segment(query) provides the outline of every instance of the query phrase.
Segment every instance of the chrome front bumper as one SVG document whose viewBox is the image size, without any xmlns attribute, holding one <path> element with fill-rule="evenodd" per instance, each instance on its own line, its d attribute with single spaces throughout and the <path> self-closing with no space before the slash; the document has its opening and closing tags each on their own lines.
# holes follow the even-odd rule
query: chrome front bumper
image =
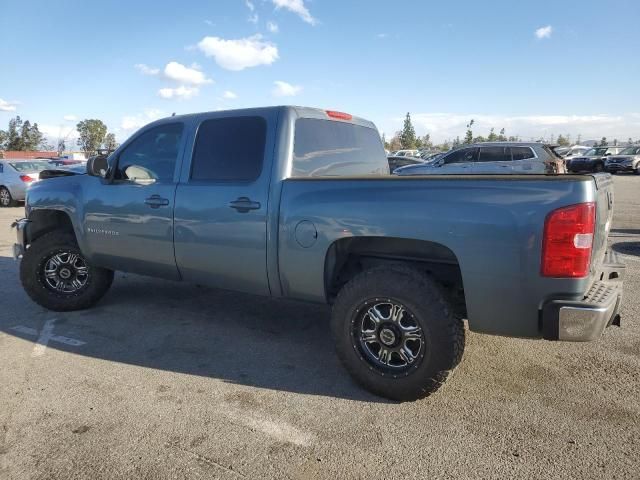
<svg viewBox="0 0 640 480">
<path fill-rule="evenodd" d="M 15 260 L 19 259 L 23 256 L 26 246 L 26 227 L 30 221 L 25 218 L 18 220 L 11 225 L 12 228 L 16 228 L 17 242 L 13 246 L 13 256 Z"/>
<path fill-rule="evenodd" d="M 623 288 L 623 281 L 625 266 L 620 262 L 615 252 L 609 251 L 597 279 L 582 300 L 577 301 L 563 300 L 553 300 L 547 303 L 542 310 L 542 323 L 543 335 L 544 339 L 578 342 L 594 341 L 601 337 L 605 329 L 611 325 L 620 325 L 620 317 L 619 312 L 622 300 Z"/>
</svg>

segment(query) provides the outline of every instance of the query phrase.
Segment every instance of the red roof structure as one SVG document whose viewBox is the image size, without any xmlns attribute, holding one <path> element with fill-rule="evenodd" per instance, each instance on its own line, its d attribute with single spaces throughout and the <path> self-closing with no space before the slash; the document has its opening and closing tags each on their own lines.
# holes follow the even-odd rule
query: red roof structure
<svg viewBox="0 0 640 480">
<path fill-rule="evenodd" d="M 39 157 L 50 158 L 58 158 L 58 151 L 0 151 L 0 158 L 11 159 L 34 159 Z"/>
</svg>

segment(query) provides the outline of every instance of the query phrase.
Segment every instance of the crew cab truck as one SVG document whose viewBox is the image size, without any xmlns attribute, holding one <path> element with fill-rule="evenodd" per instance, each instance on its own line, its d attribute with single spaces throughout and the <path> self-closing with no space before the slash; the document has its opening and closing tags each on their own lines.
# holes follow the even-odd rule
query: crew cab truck
<svg viewBox="0 0 640 480">
<path fill-rule="evenodd" d="M 50 172 L 27 192 L 26 218 L 17 222 L 16 258 L 21 258 L 19 278 L 32 300 L 56 312 L 90 308 L 106 294 L 117 270 L 257 294 L 332 304 L 331 326 L 340 359 L 357 382 L 378 395 L 402 401 L 424 397 L 437 389 L 461 360 L 465 343 L 464 318 L 472 331 L 498 335 L 573 341 L 596 340 L 611 323 L 618 323 L 624 267 L 606 245 L 612 216 L 613 192 L 610 175 L 495 175 L 391 176 L 379 134 L 371 122 L 340 112 L 294 107 L 273 107 L 176 116 L 156 121 L 142 128 L 108 157 L 92 157 L 84 174 Z"/>
</svg>

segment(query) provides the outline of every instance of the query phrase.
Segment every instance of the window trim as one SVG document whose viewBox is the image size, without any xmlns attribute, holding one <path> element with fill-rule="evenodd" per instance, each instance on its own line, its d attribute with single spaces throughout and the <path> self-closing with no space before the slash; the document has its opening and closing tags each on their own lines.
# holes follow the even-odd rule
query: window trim
<svg viewBox="0 0 640 480">
<path fill-rule="evenodd" d="M 477 159 L 474 163 L 487 163 L 508 162 L 513 162 L 513 157 L 511 151 L 511 146 L 502 145 L 480 145 L 478 148 L 478 155 Z M 489 160 L 485 162 L 481 160 L 482 156 L 482 150 L 490 148 L 502 148 L 503 150 L 502 155 L 507 159 L 503 160 Z M 508 148 L 508 152 L 506 151 Z"/>
<path fill-rule="evenodd" d="M 109 170 L 107 177 L 110 184 L 127 185 L 133 184 L 138 185 L 148 185 L 174 183 L 178 183 L 180 170 L 179 172 L 178 166 L 181 165 L 181 158 L 183 154 L 184 147 L 187 130 L 187 124 L 182 121 L 172 121 L 169 122 L 152 125 L 140 130 L 118 149 L 113 161 L 113 165 L 109 166 Z M 149 132 L 157 128 L 169 126 L 170 125 L 182 125 L 183 128 L 176 158 L 176 163 L 171 181 L 169 182 L 162 182 L 158 181 L 148 182 L 138 180 L 124 179 L 119 179 L 115 178 L 119 165 L 122 154 L 138 139 Z M 175 178 L 178 174 L 178 179 Z"/>
<path fill-rule="evenodd" d="M 471 164 L 480 163 L 476 161 L 479 157 L 479 151 L 480 147 L 476 146 L 468 146 L 464 147 L 461 147 L 452 151 L 447 155 L 443 157 L 444 162 L 443 166 L 449 165 L 462 164 Z M 447 162 L 446 159 L 449 156 L 461 151 L 466 150 L 471 150 L 475 150 L 475 154 L 473 160 L 469 161 L 459 162 Z"/>
<path fill-rule="evenodd" d="M 234 115 L 204 118 L 198 122 L 193 136 L 193 141 L 191 151 L 189 154 L 189 165 L 186 183 L 194 185 L 251 185 L 256 183 L 263 177 L 267 160 L 269 137 L 269 119 L 263 115 L 254 114 L 256 115 Z M 259 172 L 255 178 L 250 180 L 228 179 L 192 179 L 195 162 L 195 157 L 198 138 L 200 129 L 205 122 L 212 121 L 218 121 L 232 119 L 239 119 L 242 118 L 260 118 L 264 123 L 265 128 L 264 131 L 264 149 Z"/>
</svg>

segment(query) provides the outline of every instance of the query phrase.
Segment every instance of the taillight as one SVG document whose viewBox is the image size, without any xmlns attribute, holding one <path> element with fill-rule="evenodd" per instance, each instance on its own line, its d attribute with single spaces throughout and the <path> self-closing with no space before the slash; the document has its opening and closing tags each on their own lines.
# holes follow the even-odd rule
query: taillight
<svg viewBox="0 0 640 480">
<path fill-rule="evenodd" d="M 329 110 L 327 110 L 326 113 L 330 118 L 332 118 L 344 120 L 352 120 L 352 115 L 347 113 Z"/>
<path fill-rule="evenodd" d="M 586 277 L 589 272 L 595 225 L 595 203 L 583 203 L 565 207 L 552 211 L 546 218 L 543 237 L 542 251 L 541 274 L 546 277 L 565 278 L 579 278 Z"/>
<path fill-rule="evenodd" d="M 34 181 L 32 180 L 34 179 L 27 175 L 20 175 L 20 178 L 23 182 L 28 183 Z"/>
</svg>

